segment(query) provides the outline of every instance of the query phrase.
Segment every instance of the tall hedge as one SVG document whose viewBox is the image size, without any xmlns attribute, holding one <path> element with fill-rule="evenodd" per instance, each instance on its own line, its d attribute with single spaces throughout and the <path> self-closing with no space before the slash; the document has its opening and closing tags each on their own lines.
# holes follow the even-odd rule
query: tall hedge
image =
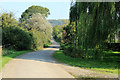
<svg viewBox="0 0 120 80">
<path fill-rule="evenodd" d="M 3 47 L 9 47 L 16 50 L 26 50 L 31 49 L 32 45 L 32 38 L 30 34 L 30 33 L 27 32 L 17 27 L 13 26 L 9 27 L 3 27 L 2 30 L 2 43 Z"/>
</svg>

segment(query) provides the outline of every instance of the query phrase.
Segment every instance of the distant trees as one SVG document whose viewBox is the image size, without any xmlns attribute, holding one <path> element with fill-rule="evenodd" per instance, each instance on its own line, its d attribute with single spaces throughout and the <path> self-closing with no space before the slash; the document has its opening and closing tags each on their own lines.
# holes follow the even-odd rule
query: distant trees
<svg viewBox="0 0 120 80">
<path fill-rule="evenodd" d="M 53 27 L 57 25 L 62 25 L 70 22 L 69 21 L 68 19 L 56 19 L 58 20 L 54 19 L 49 19 L 51 20 L 47 20 L 50 22 L 52 26 Z"/>
<path fill-rule="evenodd" d="M 53 37 L 56 41 L 61 42 L 63 41 L 63 34 L 64 36 L 63 32 L 64 33 L 63 29 L 68 23 L 69 25 L 69 21 L 65 20 L 63 20 L 65 24 L 61 25 L 57 25 L 53 27 L 53 34 L 52 32 Z"/>
<path fill-rule="evenodd" d="M 56 25 L 58 26 L 53 27 L 53 38 L 57 41 L 61 42 L 62 38 L 63 27 L 59 26 L 61 25 Z"/>
</svg>

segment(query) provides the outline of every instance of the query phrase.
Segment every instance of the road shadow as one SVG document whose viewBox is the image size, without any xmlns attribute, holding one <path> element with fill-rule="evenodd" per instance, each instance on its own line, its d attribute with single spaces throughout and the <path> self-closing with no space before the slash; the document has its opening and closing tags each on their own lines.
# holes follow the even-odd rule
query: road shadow
<svg viewBox="0 0 120 80">
<path fill-rule="evenodd" d="M 21 59 L 32 60 L 45 62 L 52 63 L 57 63 L 55 59 L 53 57 L 53 53 L 56 51 L 58 51 L 60 46 L 59 45 L 59 44 L 54 41 L 52 41 L 52 44 L 47 48 L 45 48 L 42 50 L 31 52 L 24 54 L 18 56 L 13 59 Z"/>
</svg>

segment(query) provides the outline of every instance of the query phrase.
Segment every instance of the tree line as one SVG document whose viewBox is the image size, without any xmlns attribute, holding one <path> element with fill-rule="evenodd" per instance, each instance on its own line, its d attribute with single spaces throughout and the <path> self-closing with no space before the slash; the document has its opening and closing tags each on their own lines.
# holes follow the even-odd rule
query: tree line
<svg viewBox="0 0 120 80">
<path fill-rule="evenodd" d="M 47 16 L 50 15 L 49 9 L 39 6 L 31 6 L 23 12 L 20 19 L 19 20 L 18 22 L 15 18 L 14 18 L 12 13 L 5 13 L 1 14 L 0 18 L 2 29 L 2 44 L 4 48 L 12 49 L 17 50 L 30 50 L 30 49 L 34 50 L 38 50 L 42 49 L 45 45 L 47 45 L 51 43 L 51 37 L 52 29 L 50 24 L 46 19 Z"/>
<path fill-rule="evenodd" d="M 70 14 L 70 20 L 69 18 L 70 23 L 66 26 L 64 26 L 62 33 L 62 38 L 60 41 L 62 40 L 61 46 L 61 50 L 62 48 L 64 53 L 65 54 L 72 57 L 78 57 L 84 59 L 86 59 L 91 58 L 96 60 L 97 59 L 103 59 L 104 55 L 103 53 L 107 48 L 106 43 L 110 43 L 115 42 L 116 33 L 117 35 L 118 33 L 117 37 L 118 36 L 120 35 L 117 31 L 117 29 L 120 25 L 120 2 L 85 2 L 86 3 L 80 2 L 73 2 L 71 3 Z M 60 28 L 59 30 L 61 30 Z"/>
</svg>

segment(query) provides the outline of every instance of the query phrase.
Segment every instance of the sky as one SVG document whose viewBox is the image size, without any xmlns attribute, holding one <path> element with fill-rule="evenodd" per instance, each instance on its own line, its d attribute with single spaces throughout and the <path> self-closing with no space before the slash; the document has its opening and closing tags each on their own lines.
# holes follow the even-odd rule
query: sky
<svg viewBox="0 0 120 80">
<path fill-rule="evenodd" d="M 22 13 L 29 7 L 33 5 L 35 5 L 45 7 L 49 9 L 51 14 L 46 18 L 49 19 L 69 19 L 69 13 L 70 5 L 71 1 L 65 1 L 67 0 L 61 1 L 54 2 L 56 1 L 52 0 L 54 1 L 48 1 L 50 2 L 46 1 L 42 2 L 44 1 L 33 1 L 35 2 L 31 1 L 26 2 L 28 1 L 18 1 L 20 2 L 14 1 L 10 1 L 12 2 L 5 0 L 7 1 L 2 2 L 1 0 L 0 4 L 0 8 L 2 12 L 12 12 L 13 13 L 15 18 L 18 19 L 19 19 Z"/>
</svg>

